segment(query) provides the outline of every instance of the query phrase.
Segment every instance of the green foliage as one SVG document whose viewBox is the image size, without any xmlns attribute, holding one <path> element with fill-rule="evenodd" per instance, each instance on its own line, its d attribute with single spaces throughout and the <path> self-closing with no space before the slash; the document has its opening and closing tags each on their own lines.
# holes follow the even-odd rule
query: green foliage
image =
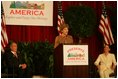
<svg viewBox="0 0 118 79">
<path fill-rule="evenodd" d="M 50 55 L 49 60 L 50 62 L 49 67 L 48 71 L 49 69 L 48 74 L 49 72 L 49 77 L 54 77 L 54 72 L 53 74 L 54 66 L 53 68 L 54 62 L 53 55 Z"/>
<path fill-rule="evenodd" d="M 95 12 L 91 7 L 85 6 L 72 6 L 71 8 L 70 6 L 64 14 L 64 18 L 66 22 L 67 23 L 68 23 L 70 27 L 70 31 L 73 36 L 80 37 L 88 37 L 94 34 L 96 26 L 95 27 L 96 23 L 96 17 Z"/>
<path fill-rule="evenodd" d="M 38 74 L 48 75 L 49 73 L 48 74 L 49 69 L 49 65 L 50 63 L 49 58 L 51 54 L 52 56 L 53 50 L 53 45 L 46 41 L 47 42 L 41 42 L 33 43 L 33 45 L 31 46 L 33 46 L 35 50 L 34 49 L 34 53 L 33 60 L 35 65 L 36 63 L 34 70 L 37 71 L 38 70 L 38 72 L 34 73 L 37 75 Z M 37 69 L 39 68 L 39 70 Z"/>
<path fill-rule="evenodd" d="M 25 61 L 27 64 L 29 69 L 31 69 L 34 75 L 45 75 L 51 77 L 53 76 L 53 59 L 52 55 L 54 51 L 53 50 L 53 44 L 51 44 L 47 41 L 45 42 L 31 42 L 33 43 L 29 42 L 19 42 L 18 45 L 18 49 L 20 52 L 24 57 Z"/>
<path fill-rule="evenodd" d="M 26 64 L 27 62 L 28 67 L 32 65 L 33 61 L 32 59 L 33 55 L 33 54 L 30 49 L 31 49 L 31 48 L 30 44 L 32 43 L 26 42 L 19 42 L 18 45 L 18 49 L 20 52 L 24 57 Z"/>
</svg>

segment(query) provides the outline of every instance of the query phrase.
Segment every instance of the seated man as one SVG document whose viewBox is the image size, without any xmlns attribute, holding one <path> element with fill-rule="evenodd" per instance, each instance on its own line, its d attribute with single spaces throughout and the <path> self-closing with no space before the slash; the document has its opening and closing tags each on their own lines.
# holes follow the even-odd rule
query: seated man
<svg viewBox="0 0 118 79">
<path fill-rule="evenodd" d="M 5 56 L 6 64 L 8 68 L 8 77 L 24 77 L 23 74 L 25 70 L 27 66 L 24 61 L 23 58 L 17 50 L 17 44 L 14 42 L 13 41 L 10 45 L 10 51 L 9 52 L 5 52 Z M 19 72 L 19 71 L 23 71 L 23 72 Z"/>
<path fill-rule="evenodd" d="M 102 54 L 100 54 L 94 64 L 97 66 L 99 73 L 100 77 L 103 78 L 109 78 L 110 76 L 109 75 L 113 73 L 114 73 L 114 72 L 116 65 L 116 60 L 114 54 L 113 54 L 109 52 L 110 50 L 109 46 L 107 45 L 105 45 L 104 48 L 104 50 Z"/>
</svg>

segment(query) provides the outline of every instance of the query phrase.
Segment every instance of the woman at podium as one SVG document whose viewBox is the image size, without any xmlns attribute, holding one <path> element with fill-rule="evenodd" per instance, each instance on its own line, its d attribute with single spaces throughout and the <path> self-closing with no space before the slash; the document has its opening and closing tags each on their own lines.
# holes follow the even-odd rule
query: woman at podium
<svg viewBox="0 0 118 79">
<path fill-rule="evenodd" d="M 61 35 L 59 35 L 55 38 L 55 42 L 54 47 L 55 48 L 60 44 L 72 44 L 73 42 L 73 37 L 70 35 L 69 34 L 68 36 L 69 28 L 68 24 L 65 24 L 65 23 L 60 26 Z"/>
</svg>

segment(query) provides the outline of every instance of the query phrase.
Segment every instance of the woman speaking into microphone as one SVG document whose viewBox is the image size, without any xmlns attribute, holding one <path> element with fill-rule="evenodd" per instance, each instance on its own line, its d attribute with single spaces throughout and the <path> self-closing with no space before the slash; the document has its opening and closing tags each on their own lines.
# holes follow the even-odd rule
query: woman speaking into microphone
<svg viewBox="0 0 118 79">
<path fill-rule="evenodd" d="M 72 44 L 73 43 L 73 39 L 71 35 L 68 35 L 69 29 L 69 28 L 68 24 L 65 24 L 65 23 L 60 26 L 61 35 L 59 35 L 55 38 L 55 42 L 54 47 L 55 48 L 60 44 Z"/>
</svg>

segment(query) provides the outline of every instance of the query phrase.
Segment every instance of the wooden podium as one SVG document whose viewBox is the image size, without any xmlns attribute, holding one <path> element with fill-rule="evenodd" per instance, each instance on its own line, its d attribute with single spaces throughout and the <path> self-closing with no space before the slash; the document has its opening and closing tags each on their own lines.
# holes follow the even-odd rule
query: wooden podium
<svg viewBox="0 0 118 79">
<path fill-rule="evenodd" d="M 89 69 L 88 65 L 64 65 L 63 58 L 64 60 L 63 55 L 63 46 L 65 45 L 60 44 L 56 49 L 55 47 L 54 56 L 54 77 L 57 78 L 89 78 Z"/>
</svg>

